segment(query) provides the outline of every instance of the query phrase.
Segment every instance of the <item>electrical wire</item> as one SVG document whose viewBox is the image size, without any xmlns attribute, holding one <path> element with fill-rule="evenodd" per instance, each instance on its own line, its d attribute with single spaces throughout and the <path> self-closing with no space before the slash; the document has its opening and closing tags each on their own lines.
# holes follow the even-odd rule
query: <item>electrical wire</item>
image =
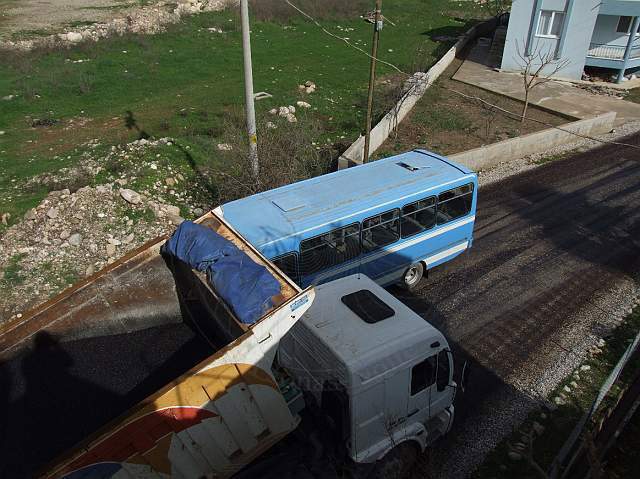
<svg viewBox="0 0 640 479">
<path fill-rule="evenodd" d="M 285 0 L 286 3 L 312 22 L 326 34 L 343 42 L 366 56 L 390 67 L 396 71 L 408 77 L 414 76 L 404 71 L 394 64 L 375 57 L 361 48 L 349 42 L 348 39 L 341 37 L 329 31 L 325 28 L 313 17 L 295 5 L 289 0 Z M 602 139 L 591 136 L 578 133 L 544 121 L 531 118 L 525 118 L 525 120 L 534 122 L 572 135 L 584 139 L 604 144 L 610 144 L 640 150 L 640 146 L 626 143 Z M 520 114 L 507 110 L 489 102 L 477 96 L 469 95 L 454 89 L 438 84 L 434 82 L 431 86 L 435 86 L 458 95 L 469 100 L 479 101 L 497 111 L 511 117 L 522 118 Z"/>
</svg>

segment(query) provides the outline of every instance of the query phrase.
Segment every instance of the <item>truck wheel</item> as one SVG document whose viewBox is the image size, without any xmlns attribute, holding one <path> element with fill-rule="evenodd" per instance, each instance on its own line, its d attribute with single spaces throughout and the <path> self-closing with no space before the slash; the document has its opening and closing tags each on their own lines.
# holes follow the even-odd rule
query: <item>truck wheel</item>
<svg viewBox="0 0 640 479">
<path fill-rule="evenodd" d="M 413 444 L 406 442 L 395 447 L 382 458 L 376 465 L 372 475 L 373 479 L 401 479 L 407 477 L 413 468 L 417 459 L 418 453 L 417 447 Z"/>
<path fill-rule="evenodd" d="M 418 284 L 422 278 L 424 273 L 424 268 L 423 263 L 419 262 L 414 264 L 413 264 L 407 269 L 403 275 L 401 285 L 406 289 L 410 291 L 414 289 Z"/>
</svg>

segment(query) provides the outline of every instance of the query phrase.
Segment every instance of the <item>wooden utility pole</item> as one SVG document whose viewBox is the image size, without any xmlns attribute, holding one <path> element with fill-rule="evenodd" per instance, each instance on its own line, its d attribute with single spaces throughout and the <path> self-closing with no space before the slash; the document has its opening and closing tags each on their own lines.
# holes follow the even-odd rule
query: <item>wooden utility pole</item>
<svg viewBox="0 0 640 479">
<path fill-rule="evenodd" d="M 259 173 L 259 167 L 257 149 L 257 136 L 255 112 L 254 100 L 252 66 L 250 38 L 250 31 L 248 5 L 248 0 L 241 0 L 241 17 L 244 70 L 245 96 L 246 120 L 249 139 L 249 159 L 254 177 L 257 178 Z"/>
<path fill-rule="evenodd" d="M 379 33 L 382 27 L 382 19 L 381 12 L 382 0 L 376 0 L 374 23 L 373 22 L 374 27 L 372 48 L 369 85 L 367 107 L 365 141 L 363 159 L 363 163 L 367 162 L 369 158 L 370 141 L 370 137 L 372 118 L 373 96 L 375 80 L 376 64 L 379 37 Z"/>
</svg>

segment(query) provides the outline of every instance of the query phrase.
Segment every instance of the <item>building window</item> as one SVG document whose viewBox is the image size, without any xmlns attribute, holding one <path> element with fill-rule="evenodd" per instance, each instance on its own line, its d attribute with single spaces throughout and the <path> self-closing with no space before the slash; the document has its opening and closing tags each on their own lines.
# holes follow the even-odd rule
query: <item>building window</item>
<svg viewBox="0 0 640 479">
<path fill-rule="evenodd" d="M 616 30 L 617 33 L 629 34 L 633 23 L 633 17 L 629 16 L 620 16 L 619 19 Z M 640 33 L 640 25 L 636 33 L 636 34 Z"/>
<path fill-rule="evenodd" d="M 562 12 L 547 10 L 541 10 L 536 35 L 542 37 L 559 38 L 562 32 L 565 14 Z"/>
</svg>

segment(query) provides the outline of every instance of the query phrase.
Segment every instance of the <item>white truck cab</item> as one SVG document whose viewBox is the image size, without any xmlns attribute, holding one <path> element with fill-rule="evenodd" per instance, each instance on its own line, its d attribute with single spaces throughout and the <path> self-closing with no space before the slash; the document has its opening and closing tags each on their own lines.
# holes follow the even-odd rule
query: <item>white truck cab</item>
<svg viewBox="0 0 640 479">
<path fill-rule="evenodd" d="M 416 453 L 450 429 L 454 415 L 453 401 L 456 389 L 453 379 L 453 363 L 448 344 L 443 334 L 365 275 L 353 275 L 316 287 L 316 298 L 313 304 L 281 341 L 279 351 L 279 361 L 306 395 L 329 416 L 350 458 L 357 463 L 372 463 L 398 454 L 389 454 L 392 450 Z"/>
</svg>

